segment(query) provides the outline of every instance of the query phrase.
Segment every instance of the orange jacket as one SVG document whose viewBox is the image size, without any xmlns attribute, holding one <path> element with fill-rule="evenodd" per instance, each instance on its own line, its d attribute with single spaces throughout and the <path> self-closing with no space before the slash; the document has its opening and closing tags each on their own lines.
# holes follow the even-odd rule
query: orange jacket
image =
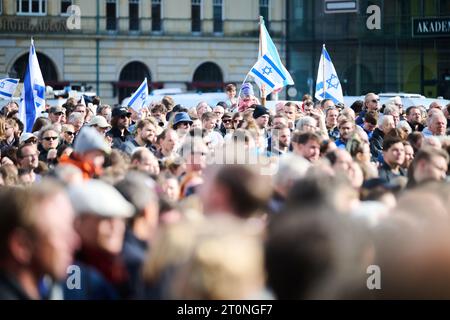
<svg viewBox="0 0 450 320">
<path fill-rule="evenodd" d="M 94 164 L 86 161 L 83 161 L 81 157 L 74 152 L 70 155 L 71 156 L 63 155 L 60 159 L 59 164 L 61 165 L 70 164 L 75 166 L 81 170 L 83 175 L 83 178 L 86 180 L 93 178 L 95 176 L 100 176 L 103 172 L 102 168 L 96 168 Z"/>
</svg>

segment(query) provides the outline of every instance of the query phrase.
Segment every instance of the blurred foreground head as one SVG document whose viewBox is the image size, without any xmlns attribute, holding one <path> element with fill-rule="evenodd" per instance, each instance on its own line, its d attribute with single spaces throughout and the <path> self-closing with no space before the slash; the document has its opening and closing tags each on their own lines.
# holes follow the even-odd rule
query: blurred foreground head
<svg viewBox="0 0 450 320">
<path fill-rule="evenodd" d="M 27 189 L 17 188 L 5 188 L 0 191 L 1 212 L 0 217 L 0 269 L 10 275 L 19 285 L 29 298 L 39 299 L 38 284 L 43 275 L 48 275 L 55 280 L 62 280 L 67 276 L 66 272 L 67 268 L 72 262 L 74 252 L 78 245 L 78 238 L 73 228 L 74 213 L 69 199 L 61 186 L 51 181 L 46 180 Z M 17 297 L 23 299 L 26 297 Z"/>
<path fill-rule="evenodd" d="M 205 221 L 184 223 L 169 226 L 157 238 L 152 248 L 152 257 L 144 267 L 144 279 L 153 285 L 159 285 L 162 289 L 160 298 L 189 299 L 256 299 L 261 298 L 264 282 L 263 259 L 261 240 L 261 229 L 256 225 L 229 217 L 209 217 Z"/>
</svg>

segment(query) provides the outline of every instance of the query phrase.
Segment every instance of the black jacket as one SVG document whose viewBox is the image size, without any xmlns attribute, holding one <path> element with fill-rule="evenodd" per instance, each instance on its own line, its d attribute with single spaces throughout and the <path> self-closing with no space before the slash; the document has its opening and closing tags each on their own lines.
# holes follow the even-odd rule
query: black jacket
<svg viewBox="0 0 450 320">
<path fill-rule="evenodd" d="M 8 275 L 5 273 L 0 271 L 0 300 L 31 300 L 31 297 L 28 296 L 18 282 L 14 278 L 12 275 Z"/>
</svg>

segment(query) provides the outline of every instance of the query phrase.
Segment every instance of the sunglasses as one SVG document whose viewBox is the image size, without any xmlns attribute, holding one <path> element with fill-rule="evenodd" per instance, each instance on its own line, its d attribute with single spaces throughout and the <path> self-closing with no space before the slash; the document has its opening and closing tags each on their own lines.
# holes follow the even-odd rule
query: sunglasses
<svg viewBox="0 0 450 320">
<path fill-rule="evenodd" d="M 47 141 L 57 140 L 59 138 L 57 137 L 44 137 L 43 139 Z"/>
<path fill-rule="evenodd" d="M 371 102 L 376 103 L 380 101 L 380 99 L 375 99 L 371 100 Z"/>
<path fill-rule="evenodd" d="M 131 118 L 131 114 L 127 114 L 125 115 L 121 115 L 120 118 L 123 119 L 127 118 Z"/>
<path fill-rule="evenodd" d="M 63 114 L 63 112 L 57 112 L 52 114 L 55 114 L 53 115 L 62 116 Z"/>
<path fill-rule="evenodd" d="M 245 120 L 235 120 L 232 122 L 237 123 L 241 123 Z"/>
<path fill-rule="evenodd" d="M 74 135 L 74 132 L 68 131 L 65 132 L 65 133 L 71 136 Z"/>
<path fill-rule="evenodd" d="M 190 123 L 188 122 L 180 122 L 179 124 L 183 126 L 190 126 Z"/>
<path fill-rule="evenodd" d="M 227 120 L 223 120 L 223 123 L 229 123 L 233 120 L 229 119 L 225 119 Z"/>
</svg>

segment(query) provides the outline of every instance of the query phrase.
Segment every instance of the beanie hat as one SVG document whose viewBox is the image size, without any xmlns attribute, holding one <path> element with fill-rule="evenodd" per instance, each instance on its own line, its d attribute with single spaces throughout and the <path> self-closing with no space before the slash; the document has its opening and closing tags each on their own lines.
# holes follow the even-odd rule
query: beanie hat
<svg viewBox="0 0 450 320">
<path fill-rule="evenodd" d="M 80 132 L 77 136 L 75 140 L 74 147 L 74 152 L 79 154 L 83 154 L 89 151 L 98 150 L 102 151 L 106 153 L 110 153 L 110 148 L 106 142 L 104 137 L 95 129 L 91 127 L 83 127 Z"/>
<path fill-rule="evenodd" d="M 241 91 L 243 96 L 252 96 L 254 95 L 253 86 L 249 83 L 244 83 L 241 88 Z"/>
<path fill-rule="evenodd" d="M 256 119 L 264 115 L 270 115 L 269 110 L 261 105 L 256 105 L 256 106 L 253 113 L 253 118 Z"/>
</svg>

